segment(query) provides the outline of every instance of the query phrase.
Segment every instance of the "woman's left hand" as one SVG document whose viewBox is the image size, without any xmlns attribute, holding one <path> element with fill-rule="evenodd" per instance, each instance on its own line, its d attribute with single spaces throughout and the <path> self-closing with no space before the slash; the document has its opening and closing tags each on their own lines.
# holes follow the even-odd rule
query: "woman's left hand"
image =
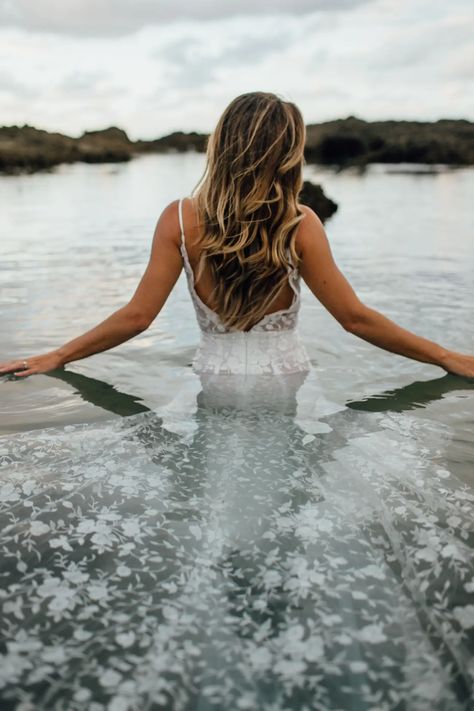
<svg viewBox="0 0 474 711">
<path fill-rule="evenodd" d="M 0 363 L 0 375 L 11 373 L 18 377 L 25 377 L 34 374 L 49 372 L 63 365 L 61 358 L 56 350 L 42 355 L 35 356 L 22 360 L 13 360 L 8 362 Z"/>
</svg>

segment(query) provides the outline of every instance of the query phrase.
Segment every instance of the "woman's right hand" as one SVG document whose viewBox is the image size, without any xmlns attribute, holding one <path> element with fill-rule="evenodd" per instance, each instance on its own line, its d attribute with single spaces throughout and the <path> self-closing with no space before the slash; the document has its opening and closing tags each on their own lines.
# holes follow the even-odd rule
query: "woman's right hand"
<svg viewBox="0 0 474 711">
<path fill-rule="evenodd" d="M 469 355 L 451 351 L 449 351 L 441 366 L 449 373 L 461 376 L 474 378 L 474 355 Z"/>
<path fill-rule="evenodd" d="M 52 351 L 45 354 L 30 357 L 26 360 L 16 360 L 0 363 L 0 376 L 12 373 L 17 377 L 22 378 L 30 375 L 49 372 L 50 371 L 62 367 L 63 363 L 58 351 Z"/>
</svg>

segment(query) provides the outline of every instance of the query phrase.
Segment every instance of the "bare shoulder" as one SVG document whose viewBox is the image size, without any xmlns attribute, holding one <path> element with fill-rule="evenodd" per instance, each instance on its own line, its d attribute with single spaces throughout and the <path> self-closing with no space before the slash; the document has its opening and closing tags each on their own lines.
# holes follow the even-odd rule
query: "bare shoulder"
<svg viewBox="0 0 474 711">
<path fill-rule="evenodd" d="M 302 255 L 309 250 L 322 240 L 326 240 L 326 234 L 323 223 L 315 211 L 310 207 L 304 204 L 298 203 L 298 208 L 304 213 L 304 217 L 299 224 L 296 237 L 297 246 Z"/>
<path fill-rule="evenodd" d="M 315 211 L 310 207 L 302 203 L 298 203 L 298 208 L 304 213 L 305 217 L 301 222 L 301 231 L 306 232 L 314 230 L 315 227 L 324 229 L 323 224 L 321 220 Z"/>
<path fill-rule="evenodd" d="M 176 199 L 166 205 L 163 209 L 157 221 L 154 237 L 155 239 L 159 239 L 160 242 L 167 242 L 178 246 L 180 242 L 180 230 L 178 210 L 179 208 L 179 200 Z"/>
</svg>

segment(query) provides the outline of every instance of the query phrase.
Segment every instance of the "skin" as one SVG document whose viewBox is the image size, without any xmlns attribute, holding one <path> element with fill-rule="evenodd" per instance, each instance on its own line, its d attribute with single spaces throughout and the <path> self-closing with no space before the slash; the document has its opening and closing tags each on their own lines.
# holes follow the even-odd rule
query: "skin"
<svg viewBox="0 0 474 711">
<path fill-rule="evenodd" d="M 299 268 L 302 277 L 314 295 L 340 324 L 345 330 L 382 349 L 419 361 L 437 365 L 452 374 L 474 378 L 474 356 L 452 351 L 402 328 L 379 312 L 362 303 L 334 261 L 327 236 L 321 221 L 310 207 L 299 205 L 306 215 L 297 229 L 296 248 L 301 258 Z M 26 358 L 28 367 L 24 368 L 22 359 L 0 363 L 0 374 L 13 373 L 20 378 L 57 369 L 70 362 L 113 348 L 146 330 L 161 311 L 181 272 L 180 233 L 178 218 L 178 201 L 173 201 L 162 212 L 155 228 L 149 262 L 135 292 L 129 302 L 95 327 L 58 348 L 47 353 Z M 186 200 L 183 205 L 187 243 L 191 264 L 195 269 L 196 251 L 192 244 L 196 231 L 195 213 L 190 200 Z M 293 296 L 289 286 L 277 296 L 268 312 L 288 307 Z M 196 285 L 200 297 L 208 304 L 211 286 L 203 276 L 202 283 Z"/>
</svg>

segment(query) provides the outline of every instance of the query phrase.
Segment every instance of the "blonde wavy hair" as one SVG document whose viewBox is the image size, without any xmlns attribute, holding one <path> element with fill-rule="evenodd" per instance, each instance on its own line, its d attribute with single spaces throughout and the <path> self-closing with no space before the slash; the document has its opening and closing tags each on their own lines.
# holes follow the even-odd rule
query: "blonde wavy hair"
<svg viewBox="0 0 474 711">
<path fill-rule="evenodd" d="M 303 185 L 302 172 L 306 131 L 301 112 L 294 103 L 281 99 L 276 93 L 252 92 L 237 96 L 225 109 L 207 143 L 207 158 L 204 174 L 192 192 L 198 213 L 199 231 L 198 243 L 201 249 L 196 278 L 198 282 L 207 264 L 215 285 L 212 295 L 212 300 L 223 323 L 231 330 L 247 330 L 260 320 L 286 281 L 291 263 L 296 266 L 299 261 L 294 242 L 296 227 L 305 215 L 298 207 L 297 199 Z"/>
</svg>

